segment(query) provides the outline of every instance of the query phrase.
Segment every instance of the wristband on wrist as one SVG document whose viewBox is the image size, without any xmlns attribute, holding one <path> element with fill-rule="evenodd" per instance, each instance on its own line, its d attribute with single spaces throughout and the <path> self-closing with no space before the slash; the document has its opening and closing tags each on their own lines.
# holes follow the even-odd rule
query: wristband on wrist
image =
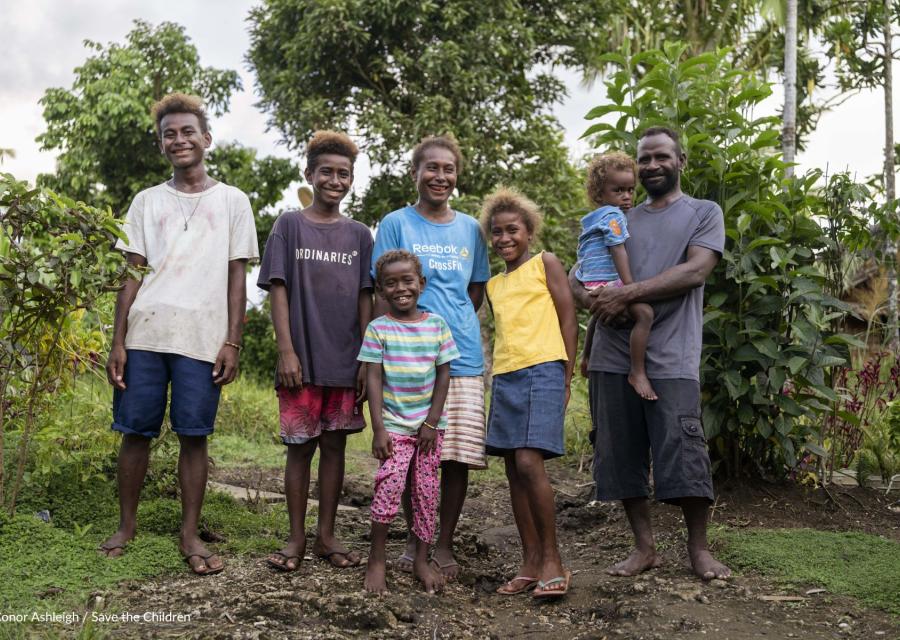
<svg viewBox="0 0 900 640">
<path fill-rule="evenodd" d="M 436 426 L 433 425 L 427 422 L 427 420 L 422 422 L 422 426 L 426 427 L 433 430 L 436 430 Z"/>
<path fill-rule="evenodd" d="M 239 353 L 242 349 L 242 345 L 232 342 L 228 341 L 224 341 L 224 345 L 229 346 L 235 348 Z"/>
</svg>

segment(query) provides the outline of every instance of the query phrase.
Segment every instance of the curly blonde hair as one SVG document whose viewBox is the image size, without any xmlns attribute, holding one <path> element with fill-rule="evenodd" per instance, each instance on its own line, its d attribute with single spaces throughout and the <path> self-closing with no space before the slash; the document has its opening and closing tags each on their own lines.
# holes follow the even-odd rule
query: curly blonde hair
<svg viewBox="0 0 900 640">
<path fill-rule="evenodd" d="M 175 92 L 165 96 L 154 104 L 151 108 L 151 116 L 155 122 L 157 135 L 161 136 L 161 122 L 165 116 L 176 113 L 186 113 L 195 115 L 198 119 L 202 133 L 209 132 L 208 119 L 202 99 L 198 96 Z"/>
<path fill-rule="evenodd" d="M 345 133 L 329 130 L 317 130 L 307 144 L 307 161 L 309 169 L 314 170 L 321 155 L 330 154 L 341 155 L 347 157 L 353 166 L 358 154 L 358 147 Z"/>
<path fill-rule="evenodd" d="M 620 151 L 613 151 L 594 157 L 588 166 L 586 188 L 590 200 L 596 205 L 603 205 L 602 193 L 605 182 L 610 172 L 615 171 L 632 171 L 637 179 L 637 166 L 632 157 Z"/>
<path fill-rule="evenodd" d="M 543 215 L 538 205 L 515 188 L 501 186 L 488 195 L 483 204 L 480 219 L 480 224 L 485 237 L 490 239 L 492 220 L 495 215 L 506 212 L 518 213 L 529 232 L 536 237 L 540 232 L 543 222 Z"/>
</svg>

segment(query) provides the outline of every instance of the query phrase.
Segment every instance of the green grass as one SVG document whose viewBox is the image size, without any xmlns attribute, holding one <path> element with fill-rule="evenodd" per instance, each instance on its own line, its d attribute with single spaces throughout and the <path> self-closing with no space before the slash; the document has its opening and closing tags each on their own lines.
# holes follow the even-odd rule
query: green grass
<svg viewBox="0 0 900 640">
<path fill-rule="evenodd" d="M 151 496 L 140 503 L 138 515 L 139 534 L 122 557 L 113 560 L 102 558 L 95 549 L 115 528 L 115 501 L 106 501 L 104 510 L 88 521 L 89 516 L 81 517 L 82 524 L 71 524 L 64 514 L 55 515 L 51 525 L 30 514 L 21 515 L 0 524 L 0 608 L 6 612 L 61 611 L 69 607 L 85 606 L 88 593 L 111 588 L 123 580 L 140 579 L 187 569 L 180 556 L 177 545 L 181 508 L 177 499 Z M 279 548 L 288 532 L 288 519 L 284 504 L 247 506 L 224 494 L 212 492 L 207 495 L 201 519 L 201 526 L 225 537 L 225 542 L 214 545 L 215 549 L 235 554 L 262 554 Z M 74 509 L 84 508 L 88 514 L 98 496 L 87 493 L 73 504 Z M 46 595 L 50 588 L 62 590 L 52 595 Z"/>
<path fill-rule="evenodd" d="M 4 524 L 0 533 L 0 603 L 7 613 L 30 613 L 34 611 L 62 611 L 69 607 L 79 607 L 86 604 L 87 595 L 93 591 L 107 589 L 126 579 L 140 579 L 181 569 L 183 565 L 172 537 L 145 532 L 130 545 L 126 555 L 113 561 L 101 557 L 95 550 L 99 541 L 96 535 L 82 535 L 50 525 L 31 515 L 21 515 Z M 55 595 L 46 595 L 57 589 L 62 589 Z"/>
<path fill-rule="evenodd" d="M 743 530 L 717 529 L 713 537 L 724 546 L 720 555 L 737 569 L 757 571 L 772 577 L 784 584 L 815 585 L 823 587 L 832 593 L 854 597 L 865 605 L 900 615 L 900 544 L 872 535 L 854 532 L 831 532 L 806 529 L 753 529 Z"/>
<path fill-rule="evenodd" d="M 259 439 L 248 440 L 245 436 L 234 434 L 223 433 L 214 435 L 208 439 L 208 452 L 217 468 L 249 467 L 262 468 L 282 467 L 285 462 L 285 446 L 272 439 L 265 440 Z"/>
</svg>

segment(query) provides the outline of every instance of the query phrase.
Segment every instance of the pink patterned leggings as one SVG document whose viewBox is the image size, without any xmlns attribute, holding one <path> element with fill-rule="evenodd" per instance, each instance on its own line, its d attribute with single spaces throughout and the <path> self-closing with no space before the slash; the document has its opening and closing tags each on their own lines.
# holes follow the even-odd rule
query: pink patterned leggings
<svg viewBox="0 0 900 640">
<path fill-rule="evenodd" d="M 389 524 L 397 515 L 411 462 L 414 463 L 411 479 L 411 497 L 413 512 L 413 523 L 412 530 L 415 536 L 424 542 L 431 543 L 435 534 L 437 505 L 440 493 L 439 470 L 443 432 L 438 430 L 436 447 L 428 454 L 420 453 L 416 447 L 417 437 L 389 433 L 393 448 L 393 456 L 382 462 L 375 476 L 375 488 L 371 511 L 371 518 L 375 523 Z"/>
</svg>

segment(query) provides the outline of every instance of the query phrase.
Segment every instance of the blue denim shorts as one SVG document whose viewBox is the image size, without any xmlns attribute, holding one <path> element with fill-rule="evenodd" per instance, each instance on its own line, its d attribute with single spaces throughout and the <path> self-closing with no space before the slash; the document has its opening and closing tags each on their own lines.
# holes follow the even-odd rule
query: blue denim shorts
<svg viewBox="0 0 900 640">
<path fill-rule="evenodd" d="M 486 446 L 487 454 L 502 456 L 518 448 L 530 448 L 540 450 L 545 459 L 561 456 L 564 452 L 565 374 L 565 364 L 561 361 L 553 361 L 494 376 L 493 380 Z"/>
<path fill-rule="evenodd" d="M 164 418 L 171 383 L 170 422 L 175 433 L 187 436 L 206 436 L 213 432 L 220 394 L 220 388 L 214 384 L 212 374 L 213 364 L 181 355 L 129 349 L 124 373 L 125 391 L 114 389 L 112 429 L 125 434 L 138 435 L 150 438 L 158 437 Z"/>
</svg>

